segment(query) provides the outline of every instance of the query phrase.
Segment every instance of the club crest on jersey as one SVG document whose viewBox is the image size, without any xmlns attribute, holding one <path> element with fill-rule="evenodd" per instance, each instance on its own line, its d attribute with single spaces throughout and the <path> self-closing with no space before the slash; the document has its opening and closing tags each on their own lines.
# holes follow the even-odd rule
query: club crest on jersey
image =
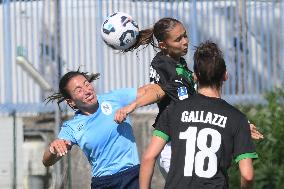
<svg viewBox="0 0 284 189">
<path fill-rule="evenodd" d="M 81 123 L 77 126 L 77 130 L 80 131 L 82 130 L 84 125 Z"/>
<path fill-rule="evenodd" d="M 179 100 L 183 100 L 189 97 L 188 96 L 187 88 L 184 86 L 180 87 L 179 87 L 177 91 L 178 92 L 178 96 Z"/>
<path fill-rule="evenodd" d="M 112 112 L 112 107 L 109 102 L 102 102 L 101 107 L 102 112 L 106 115 L 110 115 Z"/>
</svg>

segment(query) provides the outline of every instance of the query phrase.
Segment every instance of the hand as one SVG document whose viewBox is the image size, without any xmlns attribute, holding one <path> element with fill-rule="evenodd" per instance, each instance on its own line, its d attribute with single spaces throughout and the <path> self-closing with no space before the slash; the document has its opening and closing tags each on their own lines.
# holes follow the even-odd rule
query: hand
<svg viewBox="0 0 284 189">
<path fill-rule="evenodd" d="M 70 150 L 71 146 L 71 142 L 67 140 L 59 139 L 57 139 L 53 141 L 50 145 L 49 150 L 51 154 L 55 154 L 59 156 L 63 156 L 67 154 L 68 150 Z"/>
<path fill-rule="evenodd" d="M 250 127 L 251 135 L 252 139 L 259 140 L 259 139 L 263 139 L 264 137 L 257 129 L 255 125 L 250 123 Z"/>
<path fill-rule="evenodd" d="M 123 120 L 124 122 L 128 114 L 132 112 L 136 109 L 136 105 L 133 103 L 129 105 L 128 105 L 117 110 L 115 114 L 114 121 L 119 124 L 123 122 Z"/>
</svg>

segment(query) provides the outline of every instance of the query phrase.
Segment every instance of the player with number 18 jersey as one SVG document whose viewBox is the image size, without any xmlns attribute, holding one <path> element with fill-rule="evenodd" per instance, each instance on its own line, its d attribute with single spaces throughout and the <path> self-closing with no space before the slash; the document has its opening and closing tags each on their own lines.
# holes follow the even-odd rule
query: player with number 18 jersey
<svg viewBox="0 0 284 189">
<path fill-rule="evenodd" d="M 157 124 L 154 135 L 162 138 L 167 141 L 171 141 L 172 145 L 172 156 L 170 169 L 166 181 L 165 188 L 172 189 L 183 189 L 187 188 L 202 189 L 225 189 L 229 188 L 227 171 L 231 164 L 232 160 L 236 162 L 246 158 L 257 158 L 251 136 L 248 121 L 245 115 L 222 99 L 218 98 L 207 97 L 200 94 L 194 94 L 184 101 L 180 101 L 168 107 L 162 114 Z"/>
</svg>

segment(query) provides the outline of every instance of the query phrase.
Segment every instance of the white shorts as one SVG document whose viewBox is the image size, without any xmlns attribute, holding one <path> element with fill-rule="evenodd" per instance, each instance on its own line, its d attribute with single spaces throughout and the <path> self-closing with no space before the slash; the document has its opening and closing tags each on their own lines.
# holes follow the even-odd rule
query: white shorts
<svg viewBox="0 0 284 189">
<path fill-rule="evenodd" d="M 171 157 L 171 142 L 168 142 L 164 147 L 158 158 L 158 162 L 159 168 L 164 178 L 166 178 L 168 172 L 169 172 Z"/>
</svg>

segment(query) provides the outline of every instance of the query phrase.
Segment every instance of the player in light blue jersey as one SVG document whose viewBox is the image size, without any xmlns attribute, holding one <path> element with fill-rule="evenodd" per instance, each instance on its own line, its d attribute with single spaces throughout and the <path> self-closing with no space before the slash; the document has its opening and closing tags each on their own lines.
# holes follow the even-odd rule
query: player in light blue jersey
<svg viewBox="0 0 284 189">
<path fill-rule="evenodd" d="M 137 189 L 138 188 L 139 168 L 139 159 L 136 144 L 130 121 L 127 117 L 124 123 L 118 124 L 114 121 L 115 112 L 120 108 L 134 101 L 140 106 L 145 104 L 140 104 L 140 97 L 149 92 L 155 95 L 157 85 L 147 85 L 137 89 L 132 88 L 116 90 L 106 94 L 97 95 L 91 83 L 91 82 L 99 77 L 99 74 L 89 74 L 78 71 L 70 71 L 61 78 L 59 85 L 59 92 L 52 95 L 48 98 L 48 102 L 56 100 L 60 103 L 65 100 L 70 107 L 76 111 L 73 118 L 63 123 L 59 133 L 58 138 L 53 141 L 43 155 L 43 165 L 48 166 L 53 165 L 65 155 L 66 155 L 73 145 L 78 145 L 86 156 L 92 168 L 92 181 L 91 188 Z M 121 115 L 115 115 L 125 117 L 121 111 Z M 154 95 L 152 98 L 156 98 Z"/>
</svg>

